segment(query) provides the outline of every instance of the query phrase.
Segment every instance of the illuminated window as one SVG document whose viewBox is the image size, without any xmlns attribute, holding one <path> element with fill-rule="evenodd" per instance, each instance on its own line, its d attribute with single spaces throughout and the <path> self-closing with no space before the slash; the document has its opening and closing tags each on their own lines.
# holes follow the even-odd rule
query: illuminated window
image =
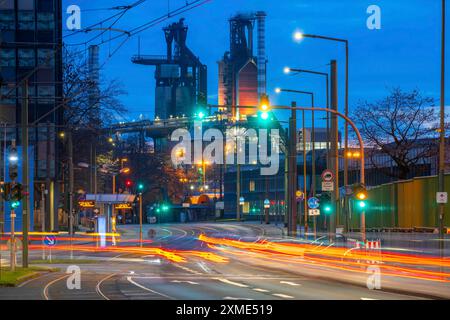
<svg viewBox="0 0 450 320">
<path fill-rule="evenodd" d="M 14 67 L 16 66 L 15 51 L 14 49 L 9 49 L 3 48 L 5 49 L 0 50 L 0 67 Z"/>
<path fill-rule="evenodd" d="M 255 181 L 253 180 L 252 179 L 249 183 L 249 190 L 250 192 L 254 192 L 255 190 Z"/>
<path fill-rule="evenodd" d="M 18 16 L 18 21 L 19 29 L 22 30 L 34 30 L 35 26 L 34 25 L 34 13 L 31 11 L 19 11 Z"/>
<path fill-rule="evenodd" d="M 33 67 L 35 64 L 35 53 L 34 49 L 19 49 L 18 52 L 19 66 L 24 67 Z"/>
</svg>

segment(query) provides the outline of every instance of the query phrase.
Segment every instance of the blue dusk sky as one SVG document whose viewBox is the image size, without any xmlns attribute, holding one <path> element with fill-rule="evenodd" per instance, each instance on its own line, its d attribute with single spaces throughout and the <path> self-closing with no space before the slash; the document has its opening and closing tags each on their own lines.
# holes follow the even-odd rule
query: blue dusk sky
<svg viewBox="0 0 450 320">
<path fill-rule="evenodd" d="M 228 19 L 237 12 L 267 11 L 267 26 L 268 89 L 272 102 L 278 104 L 290 104 L 294 99 L 300 105 L 309 105 L 309 98 L 290 94 L 275 95 L 275 87 L 316 92 L 317 105 L 325 106 L 324 82 L 322 78 L 312 75 L 288 76 L 283 73 L 284 66 L 296 67 L 328 72 L 330 59 L 338 60 L 339 80 L 339 110 L 344 108 L 345 48 L 343 44 L 315 39 L 305 39 L 299 43 L 293 41 L 293 34 L 297 29 L 307 33 L 348 39 L 350 44 L 349 100 L 351 109 L 361 100 L 373 101 L 385 97 L 391 87 L 400 87 L 405 90 L 420 89 L 426 96 L 434 97 L 439 104 L 440 80 L 440 1 L 436 0 L 271 0 L 212 0 L 179 16 L 168 19 L 139 34 L 142 54 L 165 54 L 165 40 L 161 28 L 183 17 L 189 28 L 187 45 L 208 67 L 208 103 L 217 104 L 218 71 L 217 62 L 229 48 L 229 28 Z M 136 34 L 120 47 L 123 38 L 101 45 L 102 79 L 119 79 L 129 94 L 120 98 L 129 111 L 125 121 L 136 119 L 142 114 L 145 118 L 153 118 L 154 106 L 154 68 L 131 64 L 130 57 L 138 52 L 138 37 Z M 148 0 L 124 14 L 114 27 L 125 30 L 130 30 L 167 13 L 169 8 L 174 9 L 185 4 L 187 0 Z M 95 10 L 130 4 L 132 0 L 109 1 L 63 0 L 65 8 L 73 3 L 81 7 L 82 29 L 114 14 L 117 10 Z M 369 30 L 365 24 L 369 15 L 365 12 L 370 5 L 378 5 L 381 9 L 381 30 Z M 63 38 L 66 44 L 81 44 L 72 48 L 85 51 L 86 42 L 99 32 L 89 32 Z M 447 106 L 450 99 L 450 84 L 447 80 Z M 97 44 L 103 39 L 99 37 L 88 44 Z M 64 35 L 71 34 L 63 22 Z M 108 32 L 103 35 L 104 41 L 111 36 Z M 107 22 L 102 27 L 108 27 L 111 22 Z M 63 11 L 64 21 L 68 15 Z"/>
</svg>

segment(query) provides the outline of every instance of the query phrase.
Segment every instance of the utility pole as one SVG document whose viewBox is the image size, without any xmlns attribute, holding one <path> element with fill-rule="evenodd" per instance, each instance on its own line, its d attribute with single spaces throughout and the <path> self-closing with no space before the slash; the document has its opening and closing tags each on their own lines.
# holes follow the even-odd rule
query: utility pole
<svg viewBox="0 0 450 320">
<path fill-rule="evenodd" d="M 237 203 L 237 221 L 239 222 L 241 218 L 240 215 L 240 209 L 241 203 L 240 205 L 241 189 L 241 183 L 240 185 L 241 175 L 240 165 L 238 162 L 237 167 L 237 172 L 236 176 L 237 182 L 236 187 L 237 185 L 237 190 L 236 194 L 237 198 L 236 197 Z M 239 161 L 238 158 L 237 161 Z"/>
<path fill-rule="evenodd" d="M 331 135 L 332 139 L 331 144 L 332 153 L 331 160 L 331 170 L 333 173 L 335 178 L 334 185 L 334 193 L 332 193 L 332 201 L 335 205 L 335 209 L 330 217 L 329 234 L 330 232 L 330 242 L 336 230 L 336 223 L 338 219 L 340 205 L 339 200 L 339 161 L 338 124 L 338 119 L 336 114 L 332 114 L 331 121 Z M 336 60 L 331 60 L 331 109 L 336 111 L 338 110 L 337 77 L 337 65 Z"/>
<path fill-rule="evenodd" d="M 73 211 L 73 204 L 74 182 L 74 178 L 73 157 L 73 140 L 72 131 L 68 130 L 67 134 L 68 140 L 67 149 L 68 147 L 68 158 L 69 180 L 69 191 L 68 189 L 69 197 L 69 234 L 72 235 L 74 234 L 73 224 L 74 220 Z"/>
<path fill-rule="evenodd" d="M 28 136 L 28 78 L 23 81 L 22 93 L 23 97 L 22 104 L 21 116 L 22 128 L 22 181 L 24 188 L 27 193 L 23 199 L 22 218 L 23 233 L 22 258 L 22 264 L 23 268 L 28 268 L 28 253 L 29 225 L 30 221 L 29 216 L 29 198 L 28 194 L 30 190 L 29 182 L 28 157 L 28 143 L 29 145 Z"/>
<path fill-rule="evenodd" d="M 289 216 L 288 225 L 291 235 L 295 237 L 297 232 L 297 203 L 295 194 L 297 189 L 297 166 L 296 137 L 296 126 L 297 128 L 296 119 L 296 102 L 292 102 L 291 106 L 292 106 L 289 130 L 289 166 L 288 170 L 289 178 L 288 184 L 289 188 L 288 191 L 289 195 L 288 214 Z"/>
<path fill-rule="evenodd" d="M 11 181 L 11 186 L 10 190 L 12 190 L 16 183 L 16 179 L 18 174 L 18 158 L 16 148 L 16 140 L 12 139 L 11 143 L 11 147 L 9 155 L 9 173 Z M 14 208 L 15 207 L 11 207 L 10 217 L 11 219 L 11 226 L 10 249 L 10 269 L 13 273 L 15 271 L 16 259 L 16 252 L 15 229 L 15 220 L 16 216 Z"/>
<path fill-rule="evenodd" d="M 139 213 L 140 229 L 139 233 L 140 245 L 142 248 L 143 244 L 143 206 L 142 197 L 142 193 L 139 193 Z"/>
<path fill-rule="evenodd" d="M 303 198 L 304 212 L 304 228 L 305 238 L 307 237 L 308 227 L 308 216 L 307 195 L 307 154 L 306 145 L 305 124 L 305 112 L 306 111 L 302 110 L 302 127 L 303 159 L 303 194 L 304 200 Z"/>
<path fill-rule="evenodd" d="M 439 192 L 445 192 L 445 36 L 446 12 L 445 0 L 442 0 L 442 20 L 441 43 L 441 81 L 440 104 L 440 139 L 439 162 Z M 439 204 L 439 222 L 440 250 L 441 256 L 443 256 L 444 250 L 444 222 L 445 204 Z"/>
</svg>

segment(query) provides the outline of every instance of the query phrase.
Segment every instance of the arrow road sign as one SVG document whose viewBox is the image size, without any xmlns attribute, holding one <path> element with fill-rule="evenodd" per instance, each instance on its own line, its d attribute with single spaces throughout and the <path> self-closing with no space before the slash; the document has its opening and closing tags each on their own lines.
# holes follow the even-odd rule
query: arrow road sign
<svg viewBox="0 0 450 320">
<path fill-rule="evenodd" d="M 55 246 L 57 241 L 55 236 L 51 235 L 50 235 L 43 237 L 43 242 L 45 246 L 51 247 Z"/>
<path fill-rule="evenodd" d="M 312 197 L 308 199 L 308 205 L 310 209 L 318 209 L 320 205 L 319 203 L 319 199 L 315 197 Z"/>
</svg>

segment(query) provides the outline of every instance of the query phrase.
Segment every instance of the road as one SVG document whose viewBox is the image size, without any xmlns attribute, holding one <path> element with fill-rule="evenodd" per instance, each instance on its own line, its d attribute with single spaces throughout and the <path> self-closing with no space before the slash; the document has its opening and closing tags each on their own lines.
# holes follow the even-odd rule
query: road
<svg viewBox="0 0 450 320">
<path fill-rule="evenodd" d="M 240 248 L 215 245 L 199 239 L 200 235 L 205 235 L 214 239 L 231 239 L 245 243 L 257 243 L 264 239 L 274 241 L 282 241 L 280 229 L 273 226 L 264 226 L 256 224 L 210 223 L 200 224 L 144 225 L 145 242 L 142 249 L 136 241 L 139 237 L 139 227 L 134 225 L 119 227 L 122 235 L 117 241 L 117 246 L 108 245 L 104 250 L 79 241 L 72 244 L 73 265 L 79 266 L 81 273 L 81 289 L 69 289 L 67 282 L 73 283 L 71 275 L 66 273 L 68 264 L 51 264 L 51 266 L 61 268 L 59 272 L 46 273 L 23 283 L 17 288 L 0 288 L 0 299 L 91 299 L 114 300 L 122 299 L 143 300 L 307 300 L 330 299 L 361 300 L 390 300 L 421 299 L 431 297 L 426 292 L 417 289 L 417 293 L 397 290 L 390 287 L 385 290 L 369 290 L 366 285 L 368 275 L 365 271 L 357 273 L 336 269 L 333 264 L 325 265 L 317 261 L 306 262 L 305 257 L 300 257 L 272 252 L 268 254 L 261 249 L 248 250 Z M 61 242 L 60 248 L 56 247 L 52 250 L 52 259 L 66 259 L 70 257 L 69 246 Z M 42 250 L 34 248 L 30 261 L 42 259 Z M 399 281 L 405 281 L 410 285 L 414 279 L 395 279 Z M 391 281 L 388 276 L 383 278 L 383 283 Z M 419 283 L 419 289 L 427 286 Z M 438 286 L 439 291 L 444 289 Z"/>
</svg>

